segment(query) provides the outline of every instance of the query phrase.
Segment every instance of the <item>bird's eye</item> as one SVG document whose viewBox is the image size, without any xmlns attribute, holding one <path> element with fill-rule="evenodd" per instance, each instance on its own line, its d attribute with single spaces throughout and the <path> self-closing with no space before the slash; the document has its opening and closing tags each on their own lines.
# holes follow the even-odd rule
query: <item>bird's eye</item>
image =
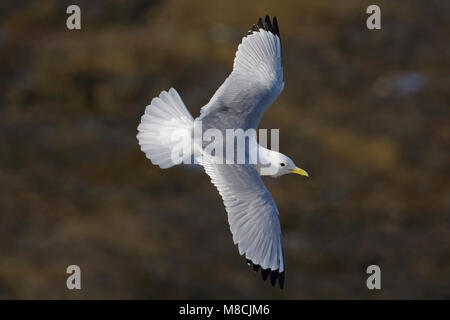
<svg viewBox="0 0 450 320">
<path fill-rule="evenodd" d="M 280 166 L 283 167 L 285 166 L 285 163 L 280 163 Z"/>
</svg>

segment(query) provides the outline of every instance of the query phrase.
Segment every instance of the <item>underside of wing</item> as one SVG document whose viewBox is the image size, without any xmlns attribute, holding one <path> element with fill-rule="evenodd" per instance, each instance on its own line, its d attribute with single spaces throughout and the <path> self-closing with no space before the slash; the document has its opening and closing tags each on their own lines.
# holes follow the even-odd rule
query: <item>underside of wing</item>
<svg viewBox="0 0 450 320">
<path fill-rule="evenodd" d="M 233 71 L 207 104 L 202 108 L 200 118 L 205 128 L 229 129 L 238 128 L 246 129 L 251 128 L 256 129 L 263 113 L 282 91 L 284 85 L 281 55 L 281 45 L 277 19 L 273 17 L 273 23 L 267 15 L 265 21 L 259 18 L 258 25 L 253 26 L 238 48 L 234 62 Z"/>
<path fill-rule="evenodd" d="M 247 261 L 256 272 L 261 268 L 261 274 L 265 281 L 270 275 L 270 281 L 274 286 L 278 278 L 280 288 L 284 287 L 284 267 L 280 225 L 278 218 L 278 210 L 272 197 L 264 185 L 262 180 L 252 165 L 233 165 L 215 164 L 211 161 L 204 161 L 203 165 L 212 182 L 217 188 L 223 200 L 228 215 L 228 219 L 233 236 L 233 242 L 238 245 L 239 253 L 246 256 Z"/>
</svg>

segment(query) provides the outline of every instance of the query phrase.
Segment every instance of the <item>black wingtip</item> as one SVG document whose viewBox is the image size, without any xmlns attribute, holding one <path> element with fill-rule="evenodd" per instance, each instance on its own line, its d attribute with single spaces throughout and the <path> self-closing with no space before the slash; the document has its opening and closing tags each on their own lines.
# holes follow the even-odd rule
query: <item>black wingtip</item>
<svg viewBox="0 0 450 320">
<path fill-rule="evenodd" d="M 273 287 L 276 285 L 277 280 L 278 280 L 278 284 L 281 290 L 284 286 L 284 272 L 279 272 L 278 270 L 264 269 L 259 265 L 254 263 L 250 259 L 246 259 L 247 264 L 252 267 L 255 272 L 258 272 L 261 268 L 261 275 L 263 280 L 266 281 L 268 277 L 269 279 L 270 277 L 270 282 Z"/>
<path fill-rule="evenodd" d="M 285 288 L 284 287 L 284 284 L 285 274 L 286 273 L 282 272 L 279 274 L 278 281 L 280 290 L 281 289 Z"/>
<path fill-rule="evenodd" d="M 254 32 L 258 32 L 261 29 L 272 33 L 277 36 L 281 39 L 278 25 L 276 17 L 274 16 L 272 22 L 271 20 L 269 16 L 270 15 L 266 15 L 264 21 L 260 17 L 258 20 L 257 25 L 253 25 L 251 29 L 248 33 L 249 34 L 253 34 Z"/>
<path fill-rule="evenodd" d="M 258 25 L 260 29 L 265 29 L 264 26 L 263 22 L 261 18 L 259 18 L 258 21 Z"/>
<path fill-rule="evenodd" d="M 270 271 L 270 269 L 261 269 L 261 272 L 262 278 L 265 282 L 266 281 L 269 275 Z"/>
<path fill-rule="evenodd" d="M 279 36 L 281 40 L 278 24 L 277 19 L 274 15 L 273 20 L 273 24 L 276 36 L 277 34 L 278 36 L 278 38 Z"/>
<path fill-rule="evenodd" d="M 273 26 L 272 25 L 271 21 L 268 15 L 266 15 L 265 20 L 265 29 L 268 30 L 274 30 Z"/>
<path fill-rule="evenodd" d="M 276 286 L 275 285 L 278 275 L 278 270 L 274 270 L 276 271 L 270 271 L 270 279 L 272 286 Z"/>
</svg>

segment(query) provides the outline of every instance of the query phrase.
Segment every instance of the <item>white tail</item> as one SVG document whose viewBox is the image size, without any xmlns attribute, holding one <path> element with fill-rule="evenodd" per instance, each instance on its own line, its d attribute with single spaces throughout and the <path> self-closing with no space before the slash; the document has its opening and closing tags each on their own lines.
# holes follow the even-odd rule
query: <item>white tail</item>
<svg viewBox="0 0 450 320">
<path fill-rule="evenodd" d="M 153 164 L 157 165 L 164 169 L 171 167 L 191 158 L 191 138 L 194 120 L 181 98 L 175 89 L 172 88 L 167 92 L 163 90 L 159 96 L 152 99 L 151 104 L 146 107 L 145 112 L 138 127 L 138 131 L 137 138 L 141 147 L 147 158 L 151 160 Z"/>
</svg>

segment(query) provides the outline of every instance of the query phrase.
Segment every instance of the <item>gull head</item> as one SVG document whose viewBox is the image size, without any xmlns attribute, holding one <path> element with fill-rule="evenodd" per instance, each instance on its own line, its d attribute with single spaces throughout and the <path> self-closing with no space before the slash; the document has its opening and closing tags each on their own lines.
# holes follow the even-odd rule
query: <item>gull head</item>
<svg viewBox="0 0 450 320">
<path fill-rule="evenodd" d="M 304 170 L 300 168 L 287 156 L 279 152 L 271 150 L 266 149 L 264 153 L 264 160 L 265 164 L 270 164 L 264 168 L 267 169 L 265 174 L 263 170 L 260 170 L 260 175 L 269 175 L 273 177 L 279 177 L 283 175 L 291 173 L 298 174 L 304 176 L 309 177 L 308 173 Z"/>
</svg>

